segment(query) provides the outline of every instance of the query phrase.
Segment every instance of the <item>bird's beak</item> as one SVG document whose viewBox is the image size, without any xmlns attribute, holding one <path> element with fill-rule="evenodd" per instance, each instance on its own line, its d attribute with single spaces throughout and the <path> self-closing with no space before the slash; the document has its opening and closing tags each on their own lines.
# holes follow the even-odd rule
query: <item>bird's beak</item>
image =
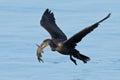
<svg viewBox="0 0 120 80">
<path fill-rule="evenodd" d="M 41 53 L 43 53 L 43 49 L 49 44 L 45 42 L 44 42 L 39 46 L 40 45 L 36 44 L 38 46 L 37 51 L 37 57 L 39 62 L 42 62 L 40 61 L 45 62 L 41 59 L 42 55 Z"/>
</svg>

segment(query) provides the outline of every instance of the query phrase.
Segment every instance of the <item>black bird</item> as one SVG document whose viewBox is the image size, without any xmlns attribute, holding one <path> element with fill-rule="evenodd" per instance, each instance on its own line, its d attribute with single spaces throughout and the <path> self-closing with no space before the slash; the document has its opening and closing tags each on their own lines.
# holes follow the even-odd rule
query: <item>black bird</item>
<svg viewBox="0 0 120 80">
<path fill-rule="evenodd" d="M 42 57 L 41 53 L 42 53 L 44 48 L 48 45 L 49 45 L 52 51 L 57 51 L 62 54 L 64 55 L 68 55 L 70 56 L 70 60 L 73 62 L 74 62 L 75 65 L 77 65 L 75 58 L 74 60 L 73 57 L 83 61 L 85 63 L 90 60 L 90 58 L 82 54 L 76 49 L 74 48 L 76 47 L 78 42 L 80 42 L 83 38 L 84 37 L 89 33 L 95 29 L 97 26 L 98 28 L 99 23 L 103 22 L 105 20 L 110 17 L 111 13 L 110 13 L 103 19 L 88 27 L 77 33 L 70 38 L 68 40 L 66 36 L 57 25 L 55 21 L 54 15 L 53 12 L 52 12 L 48 9 L 46 9 L 40 21 L 41 26 L 47 30 L 51 36 L 52 39 L 48 39 L 44 40 L 42 44 L 39 46 L 40 45 L 36 45 L 38 46 L 37 53 L 37 57 L 40 63 L 42 60 L 42 62 L 44 61 L 40 58 Z"/>
</svg>

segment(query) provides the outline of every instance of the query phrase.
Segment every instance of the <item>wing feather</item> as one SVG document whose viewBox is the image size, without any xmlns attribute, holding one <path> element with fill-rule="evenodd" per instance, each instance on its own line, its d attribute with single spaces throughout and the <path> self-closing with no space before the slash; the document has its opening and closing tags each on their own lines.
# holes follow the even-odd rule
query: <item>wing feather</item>
<svg viewBox="0 0 120 80">
<path fill-rule="evenodd" d="M 47 8 L 43 15 L 41 21 L 40 19 L 40 24 L 48 31 L 52 38 L 52 39 L 56 40 L 54 39 L 61 39 L 65 40 L 68 38 L 66 36 L 62 31 L 57 25 L 55 21 L 54 15 L 53 12 L 52 12 L 48 9 Z"/>
<path fill-rule="evenodd" d="M 99 23 L 100 23 L 110 17 L 111 13 L 109 13 L 105 18 L 94 24 L 84 29 L 73 36 L 64 42 L 66 45 L 68 43 L 74 46 L 76 46 L 76 43 L 80 42 L 83 38 L 84 37 L 89 33 L 94 30 L 94 29 L 98 27 Z"/>
</svg>

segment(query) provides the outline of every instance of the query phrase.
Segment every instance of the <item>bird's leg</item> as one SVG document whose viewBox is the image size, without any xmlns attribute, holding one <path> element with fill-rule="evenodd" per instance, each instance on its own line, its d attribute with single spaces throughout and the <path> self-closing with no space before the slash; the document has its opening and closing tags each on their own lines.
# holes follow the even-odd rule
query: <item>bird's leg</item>
<svg viewBox="0 0 120 80">
<path fill-rule="evenodd" d="M 72 57 L 72 55 L 70 55 L 70 60 L 76 65 L 77 65 L 76 60 L 75 61 Z"/>
</svg>

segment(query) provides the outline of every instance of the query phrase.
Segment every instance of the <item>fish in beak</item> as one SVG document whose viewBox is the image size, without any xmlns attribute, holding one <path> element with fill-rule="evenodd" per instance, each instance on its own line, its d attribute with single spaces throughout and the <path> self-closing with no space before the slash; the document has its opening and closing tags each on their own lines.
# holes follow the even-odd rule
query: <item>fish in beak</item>
<svg viewBox="0 0 120 80">
<path fill-rule="evenodd" d="M 43 50 L 48 44 L 49 43 L 44 42 L 40 45 L 36 44 L 36 46 L 38 46 L 37 50 L 37 54 L 36 54 L 39 62 L 45 62 L 40 58 L 42 57 L 42 53 L 44 53 Z"/>
</svg>

